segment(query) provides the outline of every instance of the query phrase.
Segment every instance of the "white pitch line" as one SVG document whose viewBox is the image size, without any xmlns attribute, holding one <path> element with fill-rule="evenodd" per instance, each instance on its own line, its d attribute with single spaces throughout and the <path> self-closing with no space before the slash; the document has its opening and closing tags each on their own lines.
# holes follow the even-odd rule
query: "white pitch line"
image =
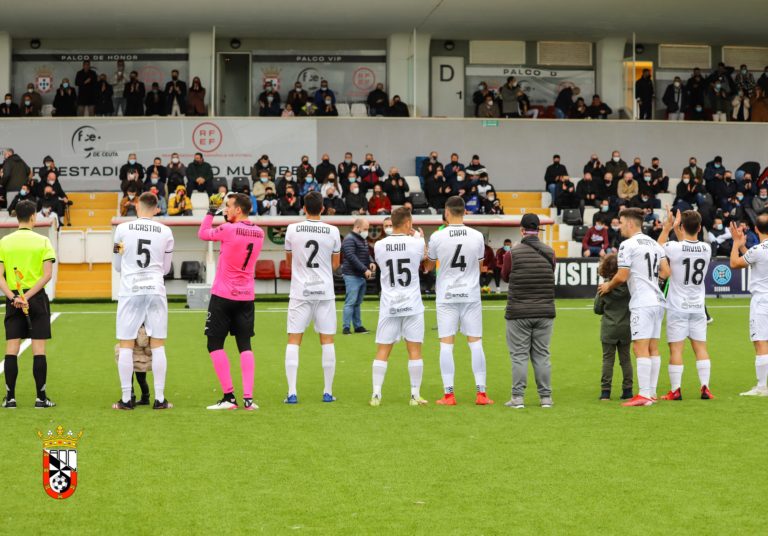
<svg viewBox="0 0 768 536">
<path fill-rule="evenodd" d="M 21 343 L 18 355 L 20 356 L 25 350 L 31 346 L 31 339 L 26 339 Z M 51 324 L 59 317 L 61 313 L 57 312 L 52 314 L 50 321 Z M 4 358 L 0 363 L 0 375 L 2 375 L 4 371 L 3 368 L 4 362 Z"/>
</svg>

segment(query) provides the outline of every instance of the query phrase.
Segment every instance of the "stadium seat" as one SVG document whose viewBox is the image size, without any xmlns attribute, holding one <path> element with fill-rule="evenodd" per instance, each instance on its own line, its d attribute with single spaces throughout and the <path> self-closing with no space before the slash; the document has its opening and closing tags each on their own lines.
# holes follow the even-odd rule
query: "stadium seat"
<svg viewBox="0 0 768 536">
<path fill-rule="evenodd" d="M 240 193 L 246 189 L 251 190 L 251 180 L 247 177 L 234 177 L 232 183 L 232 191 Z"/>
<path fill-rule="evenodd" d="M 583 218 L 584 223 L 592 224 L 594 220 L 595 215 L 598 213 L 598 209 L 594 207 L 585 207 Z"/>
<path fill-rule="evenodd" d="M 421 208 L 414 208 L 413 213 L 413 215 L 431 215 L 432 211 L 427 207 L 423 207 Z"/>
<path fill-rule="evenodd" d="M 681 179 L 677 178 L 669 178 L 669 184 L 668 189 L 670 193 L 674 194 L 678 185 L 681 181 Z"/>
<path fill-rule="evenodd" d="M 171 263 L 169 271 L 164 275 L 164 280 L 169 281 L 174 279 L 174 275 L 175 271 L 173 262 Z"/>
<path fill-rule="evenodd" d="M 660 202 L 662 209 L 666 210 L 666 207 L 669 206 L 671 207 L 675 199 L 675 195 L 671 193 L 658 193 L 657 198 Z"/>
<path fill-rule="evenodd" d="M 180 270 L 180 279 L 190 282 L 196 282 L 201 280 L 202 270 L 201 263 L 197 261 L 183 261 Z"/>
<path fill-rule="evenodd" d="M 341 103 L 337 102 L 336 107 L 338 112 L 338 116 L 341 117 L 349 117 L 350 115 L 350 108 L 348 104 L 346 103 Z"/>
<path fill-rule="evenodd" d="M 562 241 L 567 241 L 572 239 L 573 231 L 574 227 L 570 225 L 564 224 L 558 224 L 558 236 L 555 240 Z"/>
<path fill-rule="evenodd" d="M 572 240 L 579 242 L 581 242 L 587 233 L 589 228 L 585 225 L 578 225 L 573 227 L 572 236 Z"/>
<path fill-rule="evenodd" d="M 78 230 L 61 230 L 59 236 L 59 255 L 58 262 L 61 264 L 81 264 L 85 262 L 85 232 Z"/>
<path fill-rule="evenodd" d="M 279 262 L 279 278 L 283 280 L 290 280 L 292 275 L 291 267 L 285 259 L 284 259 Z"/>
<path fill-rule="evenodd" d="M 428 202 L 426 197 L 423 192 L 419 191 L 420 192 L 412 192 L 409 199 L 414 208 L 415 209 L 424 208 L 428 207 Z"/>
<path fill-rule="evenodd" d="M 403 176 L 409 188 L 409 192 L 412 194 L 416 192 L 422 192 L 421 182 L 418 176 Z"/>
<path fill-rule="evenodd" d="M 367 106 L 362 103 L 353 103 L 350 107 L 351 117 L 368 117 L 368 113 Z"/>
<path fill-rule="evenodd" d="M 260 280 L 275 280 L 277 277 L 274 261 L 270 260 L 258 260 L 256 264 L 255 271 L 255 279 Z"/>
<path fill-rule="evenodd" d="M 219 187 L 222 185 L 227 187 L 228 189 L 229 187 L 226 177 L 214 177 L 214 178 L 212 182 L 212 188 L 213 192 L 217 192 Z"/>
<path fill-rule="evenodd" d="M 571 240 L 568 243 L 568 249 L 567 256 L 573 258 L 582 257 L 583 253 L 582 248 L 582 243 Z"/>
<path fill-rule="evenodd" d="M 583 222 L 580 210 L 578 209 L 564 209 L 562 212 L 562 219 L 563 223 L 570 225 L 581 225 Z"/>
<path fill-rule="evenodd" d="M 96 230 L 88 229 L 85 234 L 85 262 L 90 264 L 99 263 L 108 263 L 112 262 L 112 231 L 108 230 Z"/>
</svg>

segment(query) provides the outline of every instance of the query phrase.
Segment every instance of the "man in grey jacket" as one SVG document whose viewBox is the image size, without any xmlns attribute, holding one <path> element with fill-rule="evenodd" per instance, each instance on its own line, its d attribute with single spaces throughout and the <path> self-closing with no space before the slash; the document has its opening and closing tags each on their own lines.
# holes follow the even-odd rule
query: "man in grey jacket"
<svg viewBox="0 0 768 536">
<path fill-rule="evenodd" d="M 521 223 L 523 239 L 505 255 L 502 271 L 502 279 L 509 284 L 508 298 L 505 317 L 507 321 L 507 341 L 512 362 L 513 383 L 511 400 L 505 404 L 509 408 L 524 408 L 524 394 L 527 384 L 529 358 L 533 366 L 541 407 L 548 408 L 552 406 L 550 375 L 550 352 L 549 347 L 553 329 L 555 314 L 554 270 L 555 266 L 554 251 L 538 239 L 540 221 L 536 214 L 529 213 L 522 216 Z"/>
</svg>

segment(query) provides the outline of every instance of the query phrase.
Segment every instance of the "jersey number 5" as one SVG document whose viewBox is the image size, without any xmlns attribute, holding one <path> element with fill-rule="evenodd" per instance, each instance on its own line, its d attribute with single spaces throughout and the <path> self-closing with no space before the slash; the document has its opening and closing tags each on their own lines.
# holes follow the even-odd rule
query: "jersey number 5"
<svg viewBox="0 0 768 536">
<path fill-rule="evenodd" d="M 150 251 L 146 246 L 151 246 L 151 240 L 147 239 L 139 239 L 137 245 L 138 247 L 137 252 L 138 256 L 142 257 L 143 255 L 144 259 L 137 259 L 137 265 L 141 268 L 147 268 L 150 262 Z"/>
</svg>

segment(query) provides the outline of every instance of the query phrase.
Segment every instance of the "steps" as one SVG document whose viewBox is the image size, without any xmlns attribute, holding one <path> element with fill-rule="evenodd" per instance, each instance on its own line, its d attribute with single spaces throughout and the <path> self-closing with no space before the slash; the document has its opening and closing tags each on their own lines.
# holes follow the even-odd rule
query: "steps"
<svg viewBox="0 0 768 536">
<path fill-rule="evenodd" d="M 518 208 L 535 209 L 541 208 L 542 204 L 541 200 L 542 192 L 497 192 L 497 196 L 505 210 L 506 214 L 508 209 Z"/>
<path fill-rule="evenodd" d="M 59 264 L 56 286 L 56 298 L 112 298 L 112 265 L 104 264 Z"/>
<path fill-rule="evenodd" d="M 103 192 L 98 193 L 74 193 L 68 194 L 68 198 L 73 202 L 70 212 L 71 223 L 72 227 L 89 228 L 111 228 L 111 221 L 113 217 L 117 216 L 118 198 L 119 194 L 115 192 Z"/>
</svg>

